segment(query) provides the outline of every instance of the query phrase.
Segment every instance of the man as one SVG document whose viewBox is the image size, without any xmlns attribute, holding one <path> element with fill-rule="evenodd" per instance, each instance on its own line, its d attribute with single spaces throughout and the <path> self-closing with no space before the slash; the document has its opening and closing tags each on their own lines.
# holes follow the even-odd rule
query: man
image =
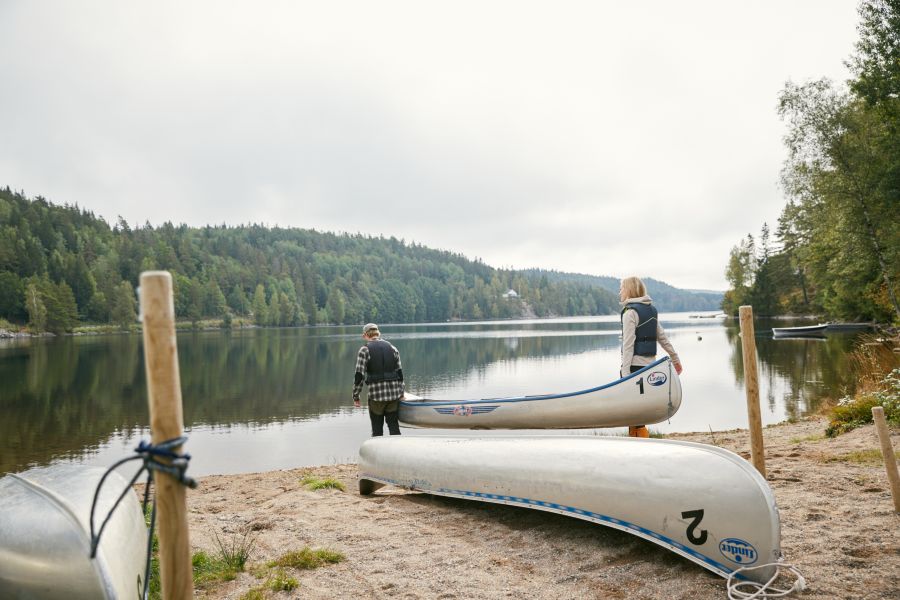
<svg viewBox="0 0 900 600">
<path fill-rule="evenodd" d="M 360 407 L 360 395 L 364 381 L 368 388 L 367 399 L 373 436 L 382 436 L 385 420 L 387 423 L 390 435 L 400 435 L 398 419 L 399 402 L 403 398 L 404 390 L 403 376 L 399 350 L 381 337 L 377 324 L 369 323 L 363 327 L 363 337 L 367 342 L 359 350 L 356 363 L 354 384 L 352 397 L 355 406 Z"/>
</svg>

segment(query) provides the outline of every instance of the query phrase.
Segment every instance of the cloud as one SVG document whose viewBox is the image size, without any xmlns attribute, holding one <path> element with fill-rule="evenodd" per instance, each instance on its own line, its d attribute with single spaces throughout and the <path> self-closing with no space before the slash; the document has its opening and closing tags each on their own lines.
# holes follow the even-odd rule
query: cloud
<svg viewBox="0 0 900 600">
<path fill-rule="evenodd" d="M 0 6 L 0 78 L 9 92 L 0 96 L 0 183 L 60 202 L 75 202 L 113 220 L 119 213 L 132 222 L 261 223 L 395 236 L 480 258 L 495 266 L 536 267 L 616 275 L 640 272 L 685 287 L 725 288 L 723 270 L 731 245 L 766 221 L 773 225 L 784 202 L 776 183 L 784 151 L 774 102 L 786 78 L 845 77 L 842 61 L 852 52 L 856 19 L 853 3 L 815 1 L 737 5 L 718 2 L 621 4 L 617 3 L 458 2 L 448 5 L 414 2 L 325 4 L 270 2 L 260 5 L 162 2 L 138 7 L 109 1 L 43 4 L 18 0 Z"/>
</svg>

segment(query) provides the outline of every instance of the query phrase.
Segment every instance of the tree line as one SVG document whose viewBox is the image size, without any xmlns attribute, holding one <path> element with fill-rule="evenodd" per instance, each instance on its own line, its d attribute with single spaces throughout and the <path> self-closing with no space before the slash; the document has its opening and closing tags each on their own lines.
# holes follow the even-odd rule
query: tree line
<svg viewBox="0 0 900 600">
<path fill-rule="evenodd" d="M 900 321 L 899 283 L 900 277 L 900 34 L 900 0 L 865 0 L 859 4 L 859 41 L 847 64 L 853 76 L 844 87 L 824 79 L 800 85 L 788 82 L 779 97 L 779 115 L 789 124 L 785 142 L 789 154 L 782 169 L 782 186 L 788 199 L 773 233 L 765 223 L 757 239 L 749 234 L 731 250 L 725 274 L 730 286 L 723 300 L 723 309 L 733 314 L 741 304 L 752 304 L 757 314 L 816 313 L 840 320 Z"/>
<path fill-rule="evenodd" d="M 367 321 L 416 322 L 502 318 L 612 314 L 617 310 L 617 297 L 608 291 L 586 283 L 558 281 L 517 271 L 492 268 L 478 260 L 397 239 L 255 225 L 191 227 L 169 223 L 132 228 L 122 217 L 112 226 L 89 211 L 70 205 L 56 205 L 41 197 L 30 198 L 7 187 L 0 190 L 0 319 L 27 324 L 35 331 L 66 332 L 83 323 L 116 324 L 128 329 L 137 321 L 135 288 L 141 271 L 163 269 L 173 274 L 176 317 L 187 320 L 244 318 L 264 326 L 286 326 L 361 323 Z"/>
</svg>

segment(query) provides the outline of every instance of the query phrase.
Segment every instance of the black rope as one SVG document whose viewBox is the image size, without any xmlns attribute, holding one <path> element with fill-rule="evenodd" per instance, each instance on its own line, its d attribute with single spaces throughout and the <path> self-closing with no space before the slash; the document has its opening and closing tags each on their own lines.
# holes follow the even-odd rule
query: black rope
<svg viewBox="0 0 900 600">
<path fill-rule="evenodd" d="M 95 558 L 102 534 L 117 507 L 143 473 L 147 471 L 147 478 L 142 505 L 142 514 L 146 515 L 146 511 L 154 471 L 166 473 L 182 484 L 193 489 L 197 487 L 197 481 L 185 474 L 191 455 L 176 453 L 173 449 L 183 445 L 188 437 L 182 436 L 155 445 L 142 440 L 134 451 L 136 455 L 119 460 L 108 469 L 101 478 L 95 491 L 90 512 L 90 533 L 91 539 L 90 558 Z M 135 460 L 142 460 L 143 464 L 120 494 L 104 519 L 99 529 L 95 534 L 94 516 L 101 489 L 108 475 L 122 465 Z M 142 596 L 145 600 L 148 596 L 151 565 L 152 543 L 156 519 L 156 500 L 154 496 L 148 533 L 147 556 Z M 167 458 L 171 462 L 161 462 L 159 458 Z"/>
</svg>

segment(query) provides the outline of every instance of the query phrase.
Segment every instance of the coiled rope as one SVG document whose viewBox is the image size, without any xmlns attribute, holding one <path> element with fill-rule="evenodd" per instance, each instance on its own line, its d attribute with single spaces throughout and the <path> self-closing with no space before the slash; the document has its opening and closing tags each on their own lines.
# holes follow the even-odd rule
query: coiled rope
<svg viewBox="0 0 900 600">
<path fill-rule="evenodd" d="M 91 539 L 90 558 L 95 558 L 102 534 L 113 513 L 141 475 L 146 471 L 147 477 L 142 504 L 142 511 L 145 516 L 154 471 L 166 473 L 182 484 L 192 489 L 196 488 L 197 481 L 186 475 L 190 454 L 177 454 L 173 449 L 183 445 L 188 437 L 182 436 L 155 445 L 142 440 L 134 450 L 135 455 L 120 460 L 107 469 L 97 485 L 93 499 L 90 515 L 90 533 Z M 135 460 L 142 460 L 143 464 L 134 475 L 108 512 L 99 529 L 95 534 L 94 517 L 101 489 L 108 475 L 122 465 Z M 148 599 L 153 535 L 156 521 L 156 500 L 154 495 L 149 525 L 144 583 L 142 598 Z M 167 458 L 170 462 L 161 462 L 159 458 Z"/>
<path fill-rule="evenodd" d="M 792 565 L 779 562 L 749 567 L 742 567 L 729 573 L 727 580 L 727 591 L 729 600 L 751 600 L 783 597 L 795 591 L 803 591 L 806 586 L 806 581 L 798 569 Z M 776 566 L 775 572 L 769 580 L 763 584 L 746 580 L 737 580 L 736 578 L 739 574 L 772 566 Z M 783 570 L 790 573 L 797 578 L 789 589 L 777 588 L 772 585 L 779 576 Z M 749 589 L 740 589 L 745 587 Z"/>
</svg>

